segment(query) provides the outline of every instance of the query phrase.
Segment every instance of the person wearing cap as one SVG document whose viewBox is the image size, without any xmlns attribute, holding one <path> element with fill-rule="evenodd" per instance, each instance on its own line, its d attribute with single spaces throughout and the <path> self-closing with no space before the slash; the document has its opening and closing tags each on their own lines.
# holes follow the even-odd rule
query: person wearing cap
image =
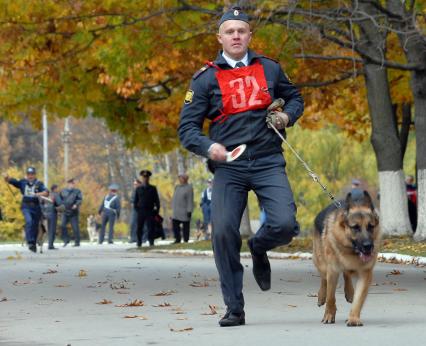
<svg viewBox="0 0 426 346">
<path fill-rule="evenodd" d="M 61 224 L 62 238 L 64 242 L 64 248 L 70 242 L 70 238 L 68 233 L 67 228 L 68 223 L 70 223 L 73 231 L 74 237 L 74 246 L 80 246 L 80 239 L 79 216 L 79 209 L 82 203 L 83 199 L 82 193 L 79 189 L 75 187 L 75 180 L 70 178 L 67 182 L 67 187 L 60 192 L 58 198 L 58 203 L 62 211 L 62 220 Z"/>
<path fill-rule="evenodd" d="M 208 184 L 207 188 L 205 188 L 203 192 L 202 191 L 200 206 L 202 211 L 203 217 L 203 223 L 202 227 L 204 234 L 205 241 L 209 239 L 211 235 L 211 209 L 212 187 L 212 179 L 208 179 Z"/>
<path fill-rule="evenodd" d="M 183 173 L 178 175 L 179 184 L 176 184 L 172 200 L 172 209 L 173 213 L 172 218 L 173 231 L 175 238 L 175 243 L 180 243 L 182 239 L 181 233 L 183 234 L 183 238 L 184 242 L 188 242 L 190 234 L 190 226 L 191 218 L 194 206 L 194 197 L 192 184 L 188 183 L 189 178 L 187 174 Z M 182 231 L 180 230 L 182 225 Z"/>
<path fill-rule="evenodd" d="M 150 246 L 154 246 L 155 232 L 154 216 L 158 214 L 160 209 L 160 202 L 158 193 L 156 187 L 150 184 L 150 178 L 152 174 L 149 170 L 140 170 L 141 184 L 137 187 L 135 192 L 134 207 L 136 209 L 138 218 L 137 225 L 137 247 L 142 247 L 143 232 L 145 225 L 148 233 L 148 238 Z"/>
<path fill-rule="evenodd" d="M 296 207 L 291 188 L 286 174 L 281 140 L 269 125 L 273 125 L 284 135 L 285 128 L 293 126 L 303 112 L 304 106 L 300 93 L 283 71 L 279 63 L 248 48 L 252 36 L 248 15 L 237 6 L 224 13 L 219 22 L 217 38 L 222 47 L 215 61 L 209 62 L 193 75 L 190 87 L 185 96 L 178 131 L 182 145 L 193 153 L 206 157 L 213 163 L 214 179 L 212 202 L 213 247 L 224 300 L 228 310 L 218 324 L 224 327 L 245 324 L 243 285 L 243 267 L 240 262 L 240 250 L 242 242 L 239 231 L 241 218 L 247 203 L 248 191 L 254 190 L 266 212 L 267 220 L 248 242 L 252 257 L 254 278 L 262 290 L 270 290 L 271 270 L 266 252 L 278 246 L 288 244 L 299 232 L 299 226 L 296 220 Z M 243 154 L 233 162 L 226 162 L 226 154 L 241 144 L 248 145 Z M 286 102 L 280 109 L 268 109 L 272 102 L 280 98 Z M 209 135 L 202 134 L 205 119 L 210 122 Z"/>
<path fill-rule="evenodd" d="M 108 243 L 113 244 L 114 231 L 114 227 L 115 221 L 119 219 L 121 208 L 121 203 L 120 198 L 117 193 L 119 186 L 113 183 L 109 187 L 109 192 L 104 198 L 98 210 L 98 214 L 102 216 L 101 227 L 98 243 L 101 244 L 103 243 L 105 235 L 106 225 L 109 224 L 109 230 Z"/>
<path fill-rule="evenodd" d="M 351 183 L 351 191 L 350 191 L 353 200 L 360 200 L 364 198 L 364 191 L 361 187 L 361 181 L 358 179 L 353 179 Z"/>
<path fill-rule="evenodd" d="M 40 198 L 48 195 L 47 189 L 42 182 L 37 179 L 36 174 L 36 169 L 33 167 L 28 167 L 26 171 L 26 178 L 18 180 L 7 175 L 3 175 L 6 182 L 20 190 L 22 197 L 21 208 L 25 221 L 25 237 L 30 251 L 36 252 L 37 250 L 36 242 L 38 234 L 39 225 L 41 220 L 42 214 L 40 203 Z"/>
</svg>

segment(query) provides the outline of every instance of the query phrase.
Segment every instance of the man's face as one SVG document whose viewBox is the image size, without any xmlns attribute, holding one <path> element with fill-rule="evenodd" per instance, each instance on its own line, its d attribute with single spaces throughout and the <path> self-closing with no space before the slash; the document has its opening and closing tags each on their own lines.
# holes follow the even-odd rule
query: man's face
<svg viewBox="0 0 426 346">
<path fill-rule="evenodd" d="M 31 182 L 35 180 L 36 179 L 36 175 L 33 173 L 27 173 L 27 180 Z"/>
<path fill-rule="evenodd" d="M 249 43 L 251 39 L 251 33 L 250 29 L 249 24 L 243 21 L 239 20 L 228 20 L 223 23 L 219 28 L 219 33 L 217 34 L 217 38 L 220 44 L 222 44 L 223 50 L 227 55 L 235 60 L 239 60 L 243 58 L 247 51 Z"/>
<path fill-rule="evenodd" d="M 145 186 L 149 181 L 149 177 L 148 175 L 144 175 L 142 176 L 141 177 L 142 182 Z"/>
<path fill-rule="evenodd" d="M 70 182 L 69 184 L 68 182 L 68 188 L 71 189 L 75 187 L 75 183 L 74 182 Z"/>
</svg>

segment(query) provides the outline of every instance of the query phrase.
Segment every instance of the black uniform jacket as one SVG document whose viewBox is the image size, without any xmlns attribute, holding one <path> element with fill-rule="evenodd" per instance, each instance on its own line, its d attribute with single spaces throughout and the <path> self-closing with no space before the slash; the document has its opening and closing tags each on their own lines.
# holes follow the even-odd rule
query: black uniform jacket
<svg viewBox="0 0 426 346">
<path fill-rule="evenodd" d="M 231 115 L 223 122 L 216 121 L 210 123 L 209 132 L 209 138 L 202 133 L 203 124 L 205 118 L 212 120 L 219 116 L 223 107 L 221 91 L 215 75 L 217 69 L 206 64 L 192 78 L 190 89 L 187 95 L 181 114 L 180 123 L 178 131 L 181 142 L 185 148 L 199 155 L 207 157 L 210 145 L 216 142 L 224 145 L 229 151 L 241 144 L 247 144 L 246 157 L 253 157 L 281 152 L 281 141 L 274 131 L 268 128 L 265 121 L 266 117 L 266 108 L 253 110 Z M 290 117 L 288 126 L 292 126 L 303 113 L 303 100 L 298 90 L 289 80 L 278 62 L 249 50 L 248 55 L 249 66 L 259 60 L 263 67 L 269 93 L 272 99 L 283 98 L 286 102 L 283 110 Z M 222 69 L 231 69 L 220 51 L 217 58 L 213 63 Z"/>
<path fill-rule="evenodd" d="M 138 187 L 135 192 L 134 204 L 134 208 L 138 211 L 146 212 L 150 213 L 154 212 L 158 213 L 160 206 L 160 202 L 158 193 L 156 187 L 148 184 L 149 185 L 142 185 Z"/>
</svg>

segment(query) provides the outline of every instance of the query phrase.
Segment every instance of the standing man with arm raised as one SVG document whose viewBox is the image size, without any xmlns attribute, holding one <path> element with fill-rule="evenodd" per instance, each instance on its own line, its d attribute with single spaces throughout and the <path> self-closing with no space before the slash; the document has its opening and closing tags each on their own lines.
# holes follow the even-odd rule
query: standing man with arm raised
<svg viewBox="0 0 426 346">
<path fill-rule="evenodd" d="M 29 167 L 26 172 L 26 178 L 18 180 L 10 177 L 7 175 L 4 176 L 5 181 L 10 184 L 19 189 L 22 195 L 21 209 L 25 220 L 25 236 L 30 251 L 37 252 L 36 242 L 37 238 L 39 225 L 42 214 L 40 203 L 40 197 L 46 197 L 48 194 L 47 190 L 43 183 L 36 178 L 36 169 L 33 167 Z"/>
<path fill-rule="evenodd" d="M 266 252 L 278 246 L 288 244 L 299 232 L 299 226 L 296 220 L 296 207 L 286 173 L 280 138 L 267 126 L 266 118 L 281 131 L 293 125 L 303 113 L 303 100 L 299 92 L 291 83 L 278 62 L 247 49 L 252 36 L 248 16 L 235 6 L 220 18 L 217 38 L 222 48 L 214 62 L 209 62 L 193 75 L 190 88 L 186 95 L 179 125 L 179 136 L 184 147 L 197 154 L 207 157 L 212 161 L 215 172 L 212 197 L 213 248 L 223 296 L 227 309 L 225 316 L 219 322 L 220 326 L 236 326 L 245 324 L 243 288 L 243 267 L 240 262 L 240 251 L 242 243 L 239 228 L 242 215 L 247 203 L 248 190 L 254 190 L 266 212 L 266 221 L 248 243 L 252 256 L 254 277 L 262 290 L 270 289 L 270 265 Z M 226 153 L 241 144 L 247 144 L 246 151 L 235 161 L 226 163 Z M 283 110 L 268 114 L 267 107 L 277 98 L 285 99 Z M 205 118 L 210 119 L 209 138 L 201 132 Z"/>
</svg>

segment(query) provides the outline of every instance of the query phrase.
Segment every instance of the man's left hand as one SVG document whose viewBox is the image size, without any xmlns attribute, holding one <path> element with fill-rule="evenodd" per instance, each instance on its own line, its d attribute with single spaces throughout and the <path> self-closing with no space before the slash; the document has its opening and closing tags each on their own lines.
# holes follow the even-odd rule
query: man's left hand
<svg viewBox="0 0 426 346">
<path fill-rule="evenodd" d="M 190 212 L 188 212 L 187 215 L 190 220 L 191 218 L 192 213 Z"/>
<path fill-rule="evenodd" d="M 289 117 L 286 113 L 278 111 L 272 111 L 268 113 L 266 117 L 266 121 L 268 125 L 269 128 L 271 123 L 276 129 L 280 130 L 284 129 L 288 124 L 289 122 Z"/>
</svg>

